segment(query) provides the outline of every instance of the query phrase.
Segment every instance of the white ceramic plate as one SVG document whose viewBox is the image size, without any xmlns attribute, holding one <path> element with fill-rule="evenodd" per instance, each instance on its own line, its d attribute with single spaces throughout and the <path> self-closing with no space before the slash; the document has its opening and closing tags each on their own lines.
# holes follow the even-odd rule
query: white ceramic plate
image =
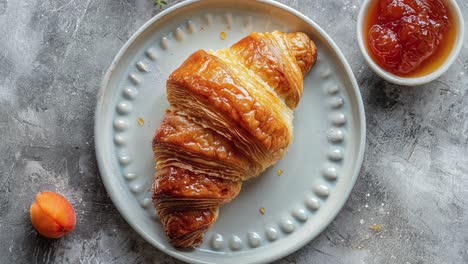
<svg viewBox="0 0 468 264">
<path fill-rule="evenodd" d="M 358 175 L 363 156 L 365 137 L 365 123 L 363 106 L 355 78 L 343 55 L 325 32 L 307 17 L 288 7 L 272 1 L 237 0 L 233 1 L 204 0 L 184 2 L 168 9 L 150 20 L 135 33 L 119 52 L 106 74 L 99 96 L 96 112 L 95 135 L 97 157 L 102 178 L 109 194 L 118 209 L 131 226 L 149 242 L 170 255 L 187 262 L 206 263 L 248 263 L 269 262 L 291 253 L 307 243 L 321 232 L 332 221 L 344 204 Z M 165 82 L 169 74 L 197 49 L 217 49 L 227 47 L 254 31 L 262 32 L 275 30 L 305 32 L 316 42 L 319 54 L 317 64 L 305 78 L 304 95 L 295 113 L 295 139 L 284 159 L 258 177 L 245 183 L 241 192 L 235 200 L 221 208 L 218 221 L 208 232 L 202 245 L 194 250 L 181 250 L 171 247 L 166 238 L 152 206 L 150 191 L 154 170 L 151 140 L 168 105 L 165 92 Z M 228 34 L 224 41 L 219 36 L 223 30 Z M 260 206 L 265 208 L 264 216 L 259 212 Z M 139 117 L 145 121 L 142 126 L 138 121 Z M 278 177 L 278 170 L 284 173 Z"/>
</svg>

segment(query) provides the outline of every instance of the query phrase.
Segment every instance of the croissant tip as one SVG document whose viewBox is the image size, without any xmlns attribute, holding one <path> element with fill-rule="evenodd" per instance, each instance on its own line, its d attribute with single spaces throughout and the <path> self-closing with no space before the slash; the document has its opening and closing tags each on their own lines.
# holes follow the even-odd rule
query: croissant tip
<svg viewBox="0 0 468 264">
<path fill-rule="evenodd" d="M 289 43 L 292 49 L 292 52 L 295 57 L 299 67 L 300 67 L 304 77 L 308 73 L 315 64 L 317 59 L 317 48 L 313 40 L 309 38 L 308 34 L 301 32 L 295 33 L 289 33 L 290 38 L 289 39 Z"/>
</svg>

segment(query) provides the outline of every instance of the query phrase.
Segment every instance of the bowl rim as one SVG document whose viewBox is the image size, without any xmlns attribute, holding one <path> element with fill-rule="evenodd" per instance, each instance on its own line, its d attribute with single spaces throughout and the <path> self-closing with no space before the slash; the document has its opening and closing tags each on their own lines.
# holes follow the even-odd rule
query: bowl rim
<svg viewBox="0 0 468 264">
<path fill-rule="evenodd" d="M 448 70 L 450 66 L 454 63 L 460 52 L 463 44 L 464 36 L 464 21 L 462 13 L 458 5 L 455 0 L 442 0 L 452 12 L 453 16 L 458 25 L 457 36 L 455 44 L 445 62 L 434 71 L 426 75 L 418 77 L 401 77 L 390 72 L 384 69 L 376 63 L 369 54 L 365 44 L 363 31 L 365 16 L 371 3 L 378 0 L 364 0 L 359 12 L 356 26 L 357 28 L 357 38 L 360 50 L 365 60 L 371 69 L 381 77 L 387 81 L 398 85 L 413 86 L 420 85 L 428 83 L 438 78 Z"/>
</svg>

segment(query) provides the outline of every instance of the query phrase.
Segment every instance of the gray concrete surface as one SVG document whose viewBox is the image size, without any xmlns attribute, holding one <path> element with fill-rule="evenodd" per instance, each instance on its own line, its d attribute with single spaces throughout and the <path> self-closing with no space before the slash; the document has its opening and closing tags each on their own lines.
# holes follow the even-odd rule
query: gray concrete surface
<svg viewBox="0 0 468 264">
<path fill-rule="evenodd" d="M 93 115 L 97 92 L 104 72 L 119 49 L 137 28 L 161 9 L 152 7 L 151 0 L 0 0 L 0 263 L 180 263 L 151 246 L 136 234 L 116 211 L 99 178 L 93 146 Z M 468 263 L 468 44 L 465 43 L 461 54 L 448 73 L 430 84 L 414 88 L 401 87 L 387 83 L 371 72 L 360 55 L 355 37 L 355 23 L 361 1 L 343 0 L 319 0 L 313 1 L 281 0 L 312 18 L 328 32 L 345 54 L 359 82 L 366 110 L 368 132 L 365 161 L 356 185 L 345 207 L 324 233 L 299 251 L 276 263 L 280 264 L 293 263 Z M 77 211 L 78 223 L 75 232 L 61 239 L 49 240 L 37 235 L 29 221 L 29 207 L 36 194 L 44 190 L 58 191 L 70 198 Z M 468 18 L 468 1 L 457 0 Z M 369 229 L 372 224 L 381 224 L 382 230 L 378 232 Z M 179 1 L 168 0 L 171 5 Z"/>
</svg>

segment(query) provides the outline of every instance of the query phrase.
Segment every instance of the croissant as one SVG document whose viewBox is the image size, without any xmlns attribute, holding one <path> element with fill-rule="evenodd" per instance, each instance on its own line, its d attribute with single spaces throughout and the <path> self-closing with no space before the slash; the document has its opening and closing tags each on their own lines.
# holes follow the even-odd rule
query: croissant
<svg viewBox="0 0 468 264">
<path fill-rule="evenodd" d="M 243 181 L 258 175 L 281 158 L 285 153 L 293 138 L 293 112 L 302 96 L 303 78 L 310 70 L 315 63 L 317 56 L 316 45 L 303 33 L 284 33 L 276 31 L 271 33 L 252 33 L 229 48 L 215 51 L 197 50 L 177 69 L 171 74 L 167 81 L 167 97 L 171 107 L 167 110 L 163 120 L 153 139 L 152 143 L 157 171 L 154 178 L 152 198 L 166 234 L 174 247 L 191 247 L 202 243 L 204 234 L 217 219 L 219 207 L 229 202 L 239 194 Z"/>
</svg>

